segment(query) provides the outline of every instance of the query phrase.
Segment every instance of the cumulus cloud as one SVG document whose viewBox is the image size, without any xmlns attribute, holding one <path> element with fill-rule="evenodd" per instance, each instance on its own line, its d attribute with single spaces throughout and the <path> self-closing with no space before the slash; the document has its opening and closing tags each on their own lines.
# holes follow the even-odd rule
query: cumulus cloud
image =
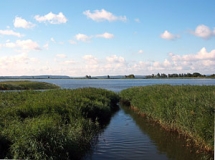
<svg viewBox="0 0 215 160">
<path fill-rule="evenodd" d="M 81 33 L 78 34 L 75 36 L 76 40 L 86 42 L 90 40 L 92 38 L 84 34 L 79 34 Z"/>
<path fill-rule="evenodd" d="M 99 10 L 94 10 L 94 12 L 92 12 L 89 10 L 84 11 L 83 14 L 87 16 L 89 18 L 93 20 L 98 22 L 107 20 L 108 21 L 110 22 L 115 21 L 125 21 L 127 20 L 126 16 L 116 16 L 110 12 L 107 11 L 103 9 Z"/>
<path fill-rule="evenodd" d="M 31 40 L 32 39 L 29 39 L 25 40 L 18 40 L 15 42 L 7 42 L 2 46 L 9 48 L 20 48 L 24 50 L 41 50 L 41 49 L 38 44 L 38 43 Z"/>
<path fill-rule="evenodd" d="M 212 37 L 213 36 L 215 36 L 215 29 L 212 31 L 208 26 L 204 25 L 199 25 L 199 27 L 198 25 L 193 33 L 195 36 L 200 37 L 206 39 L 208 39 Z"/>
<path fill-rule="evenodd" d="M 214 72 L 215 64 L 215 49 L 209 52 L 203 47 L 200 51 L 194 54 L 177 55 L 177 54 L 170 53 L 168 57 L 168 59 L 166 59 L 162 62 L 153 62 L 151 65 L 153 71 L 169 73 L 173 73 L 174 72 L 178 73 L 199 72 L 203 74 L 210 73 L 210 74 Z"/>
<path fill-rule="evenodd" d="M 24 19 L 20 17 L 16 17 L 14 21 L 14 27 L 19 28 L 23 28 L 27 29 L 32 28 L 35 26 L 33 23 L 29 22 Z"/>
<path fill-rule="evenodd" d="M 98 59 L 95 57 L 91 55 L 86 55 L 82 57 L 84 58 L 83 59 L 89 64 L 93 64 L 91 65 L 96 64 L 98 63 Z"/>
<path fill-rule="evenodd" d="M 210 60 L 215 61 L 215 50 L 210 51 L 212 52 L 207 52 L 206 48 L 204 46 L 197 54 L 181 55 L 183 56 L 179 55 L 170 54 L 171 59 L 174 61 L 191 61 L 189 62 L 193 61 L 191 62 L 199 61 Z"/>
<path fill-rule="evenodd" d="M 106 32 L 105 33 L 96 35 L 96 37 L 105 38 L 106 39 L 110 39 L 114 37 L 114 35 L 110 33 Z"/>
<path fill-rule="evenodd" d="M 28 73 L 32 73 L 32 68 L 30 68 L 31 64 L 33 64 L 38 63 L 38 59 L 30 57 L 29 57 L 27 53 L 23 53 L 21 54 L 9 56 L 5 56 L 1 57 L 0 55 L 0 62 L 1 74 L 6 76 L 7 75 L 22 75 L 26 74 L 26 70 L 28 70 L 28 68 L 30 72 Z"/>
<path fill-rule="evenodd" d="M 15 32 L 12 30 L 6 29 L 8 30 L 0 30 L 0 35 L 14 36 L 18 37 L 22 37 L 24 35 L 19 34 L 21 33 Z"/>
<path fill-rule="evenodd" d="M 164 33 L 161 34 L 160 37 L 167 40 L 174 40 L 180 37 L 177 35 L 175 35 L 171 33 L 166 30 L 165 29 Z"/>
<path fill-rule="evenodd" d="M 111 55 L 113 56 L 106 57 L 107 62 L 114 63 L 124 63 L 125 61 L 125 59 L 123 57 L 115 55 Z"/>
<path fill-rule="evenodd" d="M 110 39 L 114 38 L 114 35 L 110 33 L 106 32 L 102 34 L 93 35 L 89 36 L 85 34 L 80 33 L 75 35 L 75 38 L 77 41 L 88 42 L 92 39 L 95 38 L 101 38 Z M 77 42 L 73 40 L 69 40 L 69 43 L 72 44 L 77 44 Z"/>
<path fill-rule="evenodd" d="M 57 24 L 66 23 L 68 20 L 67 19 L 62 12 L 57 13 L 59 14 L 55 14 L 51 12 L 43 16 L 37 15 L 34 17 L 38 22 L 49 22 L 51 24 Z"/>
</svg>

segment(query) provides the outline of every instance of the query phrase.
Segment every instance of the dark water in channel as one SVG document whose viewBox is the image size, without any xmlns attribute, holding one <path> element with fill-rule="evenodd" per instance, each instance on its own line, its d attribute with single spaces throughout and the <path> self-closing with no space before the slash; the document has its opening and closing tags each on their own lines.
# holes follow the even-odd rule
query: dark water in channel
<svg viewBox="0 0 215 160">
<path fill-rule="evenodd" d="M 124 106 L 120 106 L 121 109 L 113 116 L 110 123 L 104 131 L 98 138 L 98 142 L 94 149 L 93 153 L 84 159 L 101 160 L 107 160 L 111 159 L 122 160 L 159 160 L 193 160 L 208 159 L 213 158 L 208 155 L 201 153 L 196 153 L 197 149 L 190 147 L 186 147 L 186 141 L 181 137 L 174 133 L 169 133 L 164 130 L 156 124 L 150 123 L 147 120 L 128 108 Z"/>
<path fill-rule="evenodd" d="M 168 133 L 162 129 L 157 125 L 150 123 L 145 119 L 126 107 L 120 105 L 120 110 L 114 114 L 109 123 L 103 131 L 98 137 L 97 142 L 94 147 L 91 154 L 87 155 L 84 159 L 101 160 L 107 160 L 111 159 L 122 160 L 137 160 L 141 159 L 148 160 L 188 160 L 213 159 L 213 157 L 209 157 L 201 153 L 196 153 L 196 148 L 186 147 L 186 141 L 181 137 L 174 133 Z M 93 87 L 102 88 L 114 91 L 119 92 L 124 89 L 134 86 L 144 86 L 158 84 L 183 85 L 215 85 L 215 79 L 128 79 L 107 79 L 102 80 L 98 79 L 83 79 L 79 80 L 75 79 L 32 79 L 35 81 L 43 81 L 56 84 L 64 88 L 71 89 L 83 87 Z"/>
</svg>

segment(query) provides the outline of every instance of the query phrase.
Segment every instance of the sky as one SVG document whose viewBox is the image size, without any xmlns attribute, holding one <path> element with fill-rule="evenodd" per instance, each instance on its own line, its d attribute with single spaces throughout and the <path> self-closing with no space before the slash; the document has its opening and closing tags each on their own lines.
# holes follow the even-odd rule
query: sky
<svg viewBox="0 0 215 160">
<path fill-rule="evenodd" d="M 215 0 L 135 0 L 131 1 L 127 0 L 65 0 L 61 1 L 45 0 L 0 0 L 0 76 L 42 75 L 66 75 L 74 77 L 89 75 L 93 76 L 106 75 L 126 75 L 130 74 L 139 75 L 148 75 L 160 73 L 170 74 L 173 73 L 191 73 L 198 72 L 202 74 L 215 74 Z"/>
</svg>

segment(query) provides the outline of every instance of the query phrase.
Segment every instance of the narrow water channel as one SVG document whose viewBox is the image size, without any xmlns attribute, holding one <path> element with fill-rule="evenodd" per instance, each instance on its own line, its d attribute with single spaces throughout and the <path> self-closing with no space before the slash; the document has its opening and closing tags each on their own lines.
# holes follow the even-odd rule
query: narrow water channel
<svg viewBox="0 0 215 160">
<path fill-rule="evenodd" d="M 137 160 L 141 159 L 148 160 L 167 160 L 171 159 L 176 160 L 191 160 L 210 159 L 214 158 L 209 156 L 201 153 L 196 153 L 196 149 L 186 147 L 186 141 L 174 133 L 168 133 L 162 129 L 157 125 L 150 123 L 145 119 L 128 108 L 120 106 L 120 110 L 114 114 L 108 126 L 104 130 L 98 137 L 98 141 L 93 150 L 91 154 L 84 158 L 86 159 L 99 160 L 108 160 L 112 159 L 117 160 Z"/>
</svg>

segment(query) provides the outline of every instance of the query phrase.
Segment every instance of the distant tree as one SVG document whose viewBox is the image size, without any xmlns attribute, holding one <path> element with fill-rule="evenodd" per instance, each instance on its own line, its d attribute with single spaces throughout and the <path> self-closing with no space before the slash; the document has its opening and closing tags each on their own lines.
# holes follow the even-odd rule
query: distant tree
<svg viewBox="0 0 215 160">
<path fill-rule="evenodd" d="M 107 78 L 109 79 L 110 77 L 108 74 Z"/>
<path fill-rule="evenodd" d="M 131 75 L 126 76 L 128 75 L 125 75 L 125 78 L 135 78 L 134 74 L 129 74 Z"/>
<path fill-rule="evenodd" d="M 215 74 L 211 74 L 213 75 L 209 75 L 209 77 L 214 78 L 215 78 Z"/>
<path fill-rule="evenodd" d="M 166 74 L 162 73 L 161 76 L 162 78 L 166 78 L 168 76 Z"/>
<path fill-rule="evenodd" d="M 159 74 L 158 72 L 157 77 L 160 77 L 160 73 Z"/>
<path fill-rule="evenodd" d="M 192 74 L 191 73 L 187 73 L 187 77 L 192 77 Z"/>
<path fill-rule="evenodd" d="M 86 75 L 87 80 L 88 79 L 91 79 L 91 76 L 90 75 Z"/>
<path fill-rule="evenodd" d="M 200 77 L 203 76 L 199 73 L 198 72 L 194 72 L 192 76 L 195 77 Z"/>
</svg>

